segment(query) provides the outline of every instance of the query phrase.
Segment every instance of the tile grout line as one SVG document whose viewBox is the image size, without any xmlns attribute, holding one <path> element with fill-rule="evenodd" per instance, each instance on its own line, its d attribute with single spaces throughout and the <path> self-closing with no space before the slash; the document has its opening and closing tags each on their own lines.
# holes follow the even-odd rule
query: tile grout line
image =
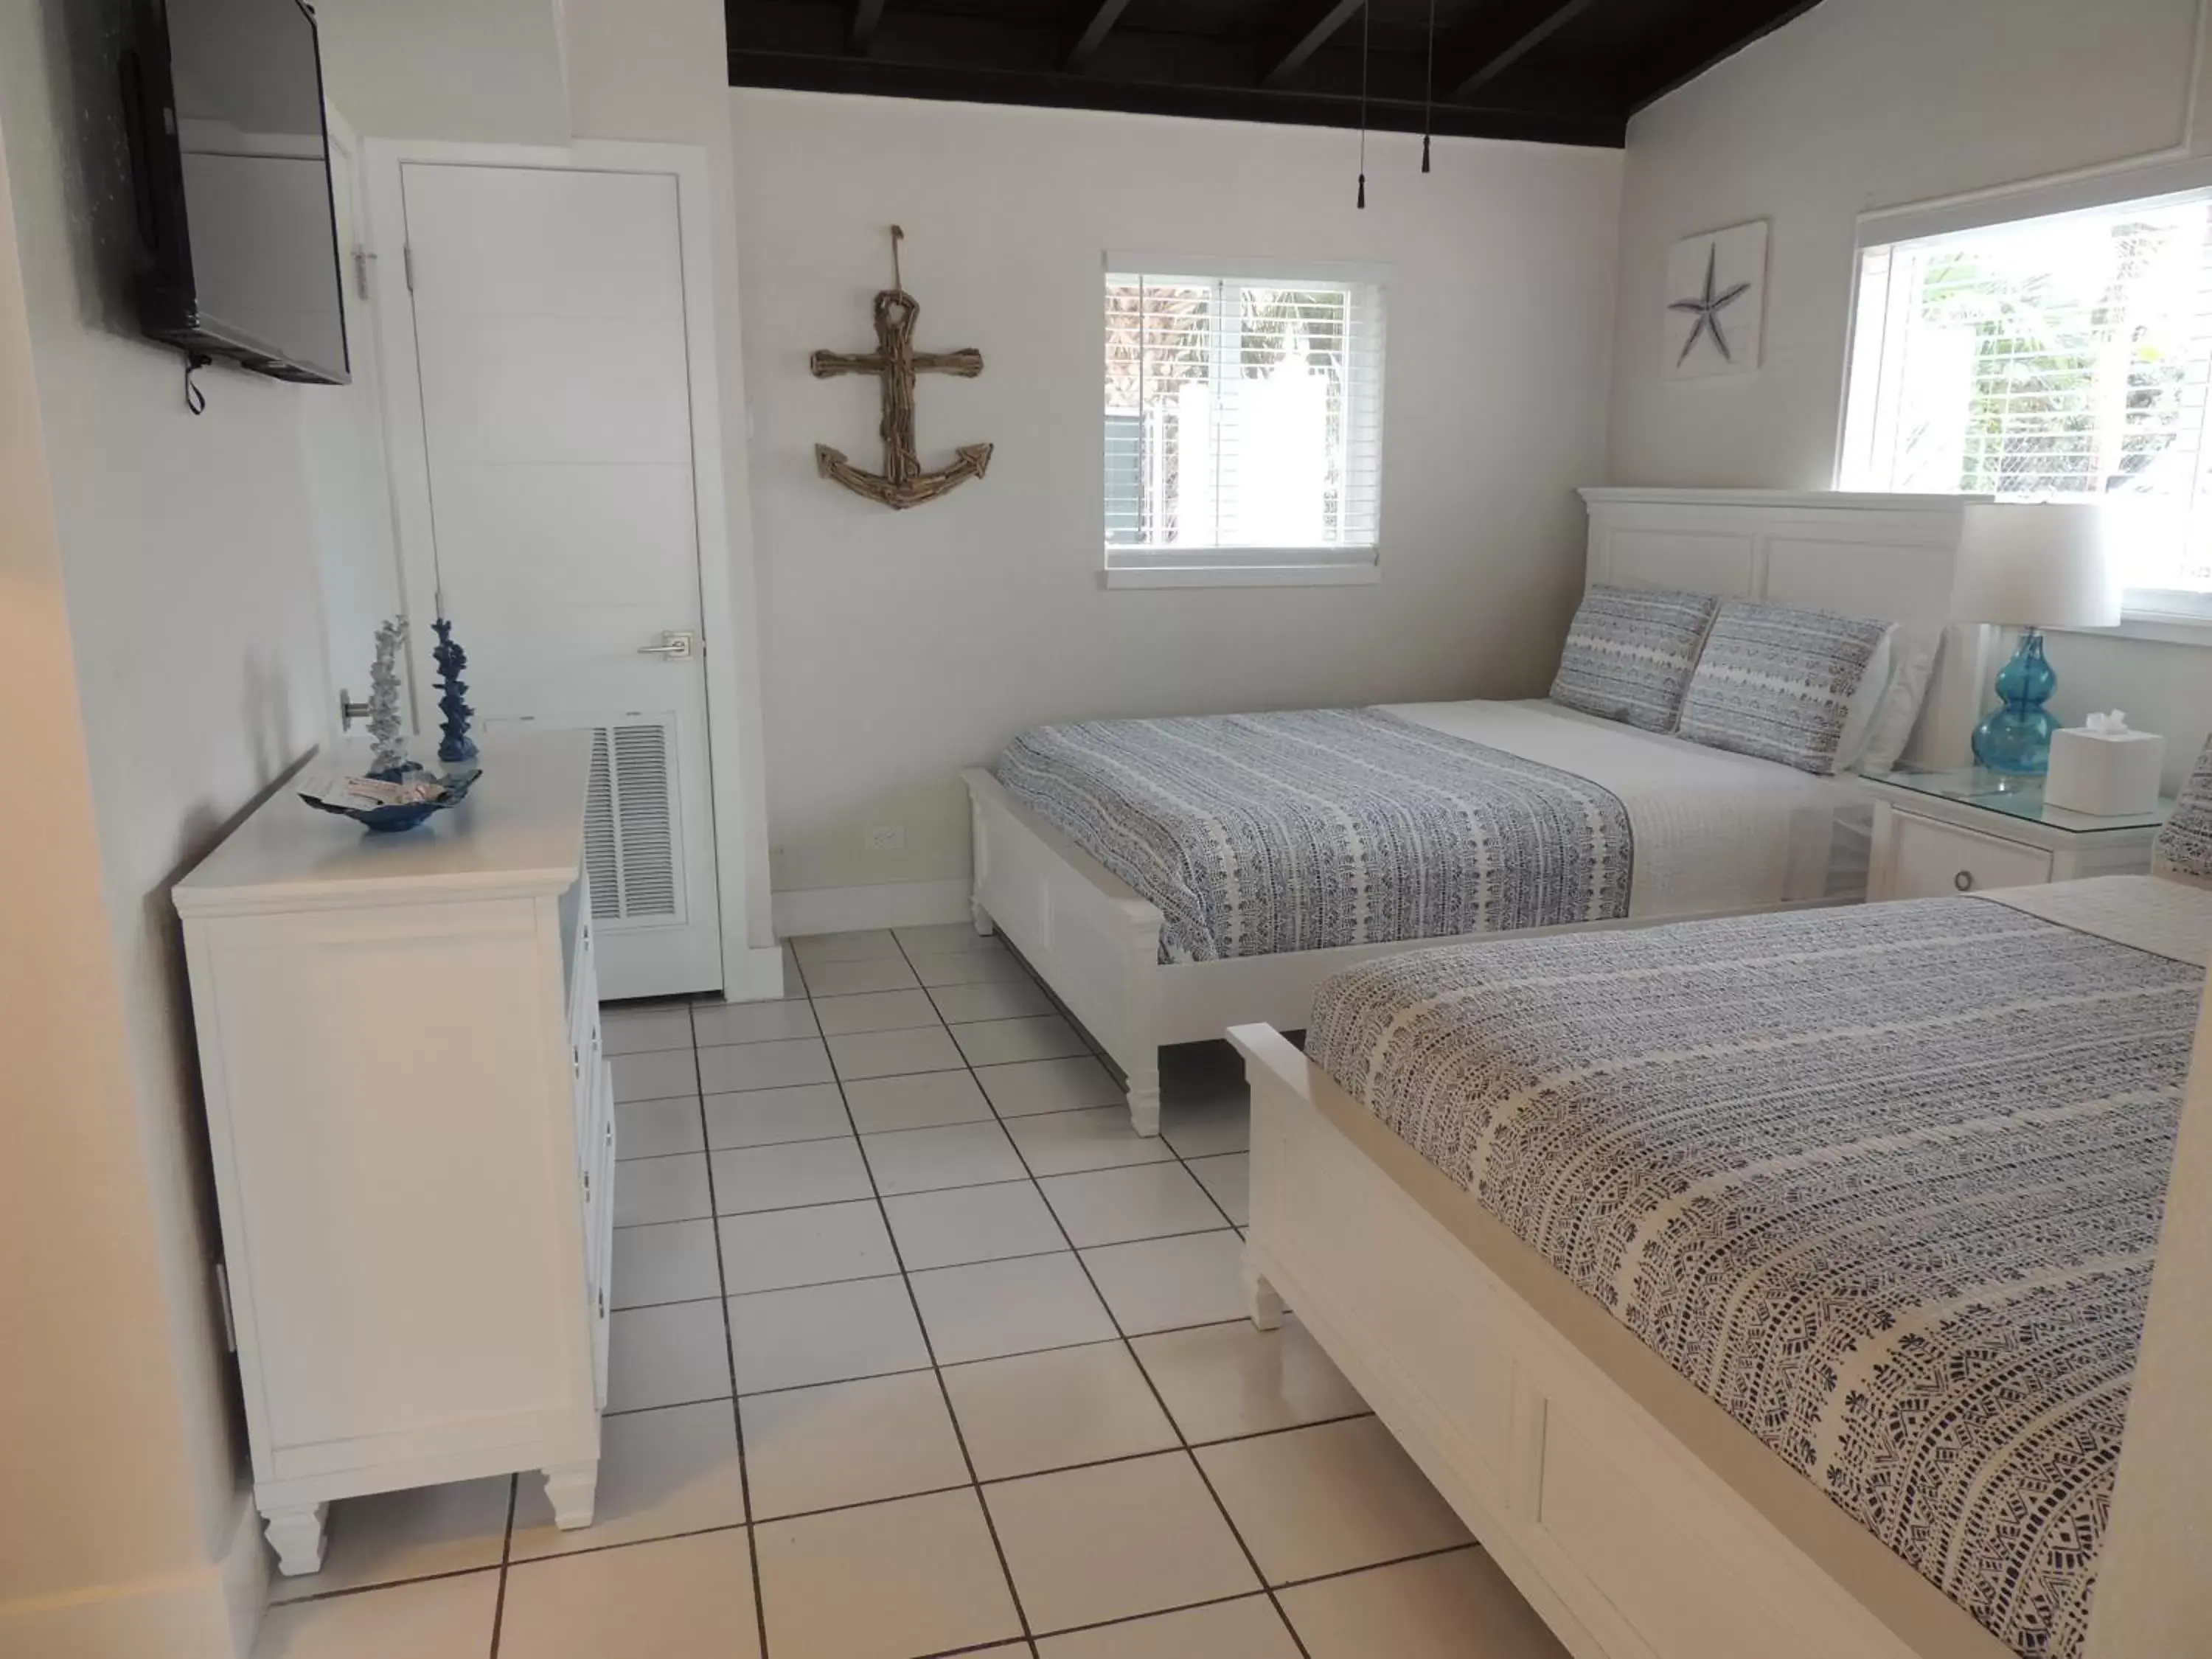
<svg viewBox="0 0 2212 1659">
<path fill-rule="evenodd" d="M 1136 1365 L 1176 1436 L 1192 1465 L 1244 1554 L 1267 1598 L 1303 1659 L 1311 1659 L 1302 1634 L 1297 1629 L 1277 1595 L 1275 1587 L 1271 1583 L 1238 1527 L 1201 1461 L 1197 1458 L 1195 1451 L 1182 1425 L 1169 1408 L 1131 1340 L 1124 1333 L 1122 1340 L 1127 1346 L 1131 1358 Z M 1244 1241 L 1243 1233 L 1209 1187 L 1189 1167 L 1188 1162 L 1166 1134 L 1166 1126 L 1163 1122 L 1158 1138 L 1177 1165 L 1182 1169 L 1187 1177 L 1194 1182 L 1231 1230 L 1237 1232 L 1240 1241 L 1240 1250 Z M 1115 1315 L 1091 1277 L 1090 1265 L 1079 1250 L 1076 1254 L 1087 1278 L 1091 1278 L 1093 1288 L 1118 1331 L 1121 1330 L 1119 1317 Z M 1048 987 L 1044 987 L 1046 994 L 1060 1011 L 1061 1016 L 1078 1036 L 1088 1037 L 1084 1029 L 1073 1015 L 1052 994 Z M 1016 958 L 1042 987 L 1043 981 L 1017 952 Z M 1068 1235 L 1071 1249 L 1074 1249 L 1072 1235 Z M 1123 1082 L 1126 1092 L 1127 1080 L 1125 1076 Z M 1012 954 L 1012 947 L 1008 945 L 1007 948 Z M 1247 1153 L 1249 1160 L 1249 1130 Z M 1048 1194 L 1046 1200 L 1049 1208 L 1049 1198 Z M 1094 1049 L 1094 1057 L 1100 1057 Z M 1017 1146 L 1018 1156 L 1020 1149 Z"/>
<path fill-rule="evenodd" d="M 1203 1179 L 1190 1166 L 1191 1160 L 1186 1158 L 1167 1136 L 1164 1126 L 1158 1138 L 1174 1159 L 1197 1184 L 1223 1218 L 1227 1225 L 1238 1231 L 1241 1237 L 1243 1226 L 1249 1224 L 1239 1224 L 1230 1216 L 1226 1209 Z M 1071 1011 L 1063 1004 L 1030 966 L 1008 943 L 1004 947 L 1024 969 L 1046 996 L 1060 1016 L 1079 1036 L 1089 1042 L 1089 1035 Z M 1110 1069 L 1112 1064 L 1102 1051 L 1095 1048 L 1086 1048 L 1086 1053 L 1092 1058 Z M 1244 1153 L 1249 1161 L 1249 1134 Z M 1121 1079 L 1126 1097 L 1127 1080 L 1126 1074 Z M 1206 1156 L 1226 1156 L 1234 1154 L 1210 1154 Z M 1248 1124 L 1249 1121 L 1249 1103 L 1248 1099 Z M 978 1087 L 981 1086 L 978 1077 Z"/>
<path fill-rule="evenodd" d="M 518 1506 L 520 1472 L 509 1475 L 506 1522 L 503 1530 L 492 1628 L 489 1652 L 489 1659 L 498 1659 L 503 1632 L 504 1607 L 507 1588 L 514 1522 Z"/>
<path fill-rule="evenodd" d="M 501 1571 L 498 1563 L 393 1577 L 301 1596 L 270 1604 L 269 1611 L 364 1596 L 411 1585 L 495 1574 Z M 602 1554 L 745 1529 L 748 1522 L 732 1522 L 563 1550 L 511 1563 L 512 1566 L 544 1565 L 590 1555 Z M 1472 1538 L 1465 1541 L 1288 1580 L 1277 1588 L 1287 1590 L 1462 1552 L 1481 1552 L 1480 1540 Z M 1228 1602 L 1260 1597 L 1265 1592 L 1254 1589 L 1050 1632 L 1044 1639 Z M 809 1519 L 829 1514 L 843 1513 L 902 1500 L 896 1498 L 870 1499 L 772 1518 L 776 1521 Z M 921 1659 L 939 1659 L 1006 1644 L 1003 1639 L 937 1651 Z M 1066 1471 L 1057 1468 L 1024 1475 L 998 1477 L 982 1485 L 1002 1485 Z M 922 1497 L 971 1490 L 969 1482 L 902 1496 Z M 1170 1455 L 1170 1451 L 1133 1454 L 1103 1462 L 1115 1462 Z M 1291 1432 L 1301 1425 L 1267 1433 Z M 1085 1463 L 1066 1467 L 1075 1468 L 1095 1467 Z"/>
<path fill-rule="evenodd" d="M 1081 1341 L 1053 1344 L 1046 1346 L 949 1362 L 950 1370 L 1007 1358 L 1024 1358 L 1114 1343 L 1118 1338 L 1103 1337 Z M 902 1367 L 892 1370 L 829 1378 L 819 1383 L 788 1384 L 772 1389 L 749 1390 L 745 1398 L 797 1392 L 809 1388 L 870 1380 L 873 1376 L 915 1374 L 932 1366 L 925 1364 Z M 787 1286 L 766 1291 L 735 1292 L 732 1299 L 755 1295 L 773 1295 L 792 1291 L 823 1288 L 828 1285 L 884 1281 L 901 1275 L 894 1273 L 871 1275 L 858 1279 L 827 1281 L 820 1285 Z M 1241 1319 L 1206 1321 L 1137 1333 L 1138 1336 L 1146 1339 L 1246 1323 Z M 635 1407 L 603 1415 L 635 1415 L 652 1411 L 676 1409 L 686 1406 L 712 1403 L 730 1396 L 714 1395 L 650 1407 Z M 1245 1439 L 1262 1437 L 1285 1431 L 1263 1430 L 1247 1435 L 1225 1436 L 1194 1443 L 1197 1446 L 1211 1446 Z M 1370 1408 L 1289 1426 L 1292 1427 L 1317 1426 L 1322 1423 L 1351 1420 L 1376 1414 Z M 962 1267 L 994 1265 L 996 1261 L 1040 1259 L 1031 1256 L 988 1259 L 980 1262 L 948 1264 L 946 1267 L 913 1270 L 922 1273 L 956 1271 Z M 1063 1249 L 1042 1253 L 1045 1256 L 1070 1254 Z"/>
<path fill-rule="evenodd" d="M 937 1387 L 969 1478 L 966 1490 L 973 1490 L 1020 1627 L 1020 1638 L 1035 1654 L 1034 1636 L 1031 1624 L 982 1489 L 966 1438 L 935 1352 L 935 1347 L 908 1270 L 877 1177 L 845 1091 L 834 1053 L 824 1037 L 823 1048 L 852 1128 L 855 1146 L 860 1156 L 884 1232 L 898 1269 L 897 1278 L 908 1297 L 918 1332 L 929 1361 L 928 1370 Z M 894 933 L 891 942 L 900 953 L 898 959 L 911 975 L 914 971 L 911 962 Z M 975 1085 L 981 1091 L 980 1081 Z M 818 1028 L 818 1013 L 815 1016 Z"/>
<path fill-rule="evenodd" d="M 805 1210 L 829 1209 L 871 1202 L 865 1199 L 848 1199 L 772 1209 L 727 1212 L 714 1218 L 696 1217 L 663 1222 L 634 1224 L 617 1231 L 636 1231 L 659 1227 L 692 1227 L 724 1219 L 740 1220 L 760 1216 L 788 1215 Z M 1077 1247 L 1085 1249 L 1113 1249 L 1126 1245 L 1209 1236 L 1238 1230 L 1233 1225 L 1211 1225 L 1107 1240 Z M 970 1261 L 897 1270 L 928 1273 L 994 1261 L 1028 1260 L 1066 1253 L 1059 1248 L 1018 1251 Z M 945 1194 L 1024 1185 L 1025 1181 L 1004 1181 L 889 1194 L 887 1197 L 937 1197 Z M 610 1311 L 634 1311 L 653 1307 L 679 1306 L 716 1299 L 714 1295 L 672 1297 L 652 1302 L 623 1304 Z M 896 1276 L 882 1273 L 860 1273 L 794 1285 L 768 1287 L 768 1291 L 808 1288 L 822 1285 L 859 1282 Z M 1117 1173 L 1115 1169 L 1069 1172 L 1073 1175 Z M 1234 1323 L 1234 1320 L 1197 1321 L 1198 1325 Z M 725 1295 L 757 1294 L 765 1291 L 724 1291 Z M 1165 1164 L 1125 1166 L 1134 1168 L 1159 1168 Z M 950 1127 L 977 1127 L 964 1124 L 945 1126 Z M 1055 1346 L 1084 1346 L 1078 1344 L 1062 1344 Z"/>
<path fill-rule="evenodd" d="M 741 1498 L 760 1659 L 767 1659 L 768 1649 L 765 1604 L 742 1413 L 737 1391 L 734 1334 L 732 1330 L 714 1188 L 712 1158 L 704 1150 L 708 1136 L 702 1089 L 696 1101 L 708 1198 L 708 1228 L 720 1296 L 718 1315 L 724 1335 L 725 1359 L 731 1382 L 730 1412 L 738 1455 Z M 699 1079 L 698 1050 L 696 1041 L 696 1012 L 687 1009 L 686 1020 L 694 1026 L 695 1038 L 692 1056 L 695 1081 Z"/>
<path fill-rule="evenodd" d="M 1279 1619 L 1303 1659 L 1312 1659 L 1303 1638 L 1291 1621 L 1250 1547 L 1204 1468 L 1196 1457 L 1187 1436 L 1146 1368 L 1121 1322 L 1097 1284 L 1090 1265 L 1076 1245 L 1064 1222 L 1052 1205 L 1022 1149 L 1011 1134 L 1006 1134 L 1006 1139 L 1037 1190 L 1039 1197 L 1067 1243 L 1069 1250 L 1114 1331 L 1130 1362 L 1134 1364 L 1176 1439 L 1181 1453 L 1198 1476 L 1249 1566 L 1260 1589 L 1266 1594 Z M 980 1091 L 982 1086 L 981 1079 L 975 1076 L 975 1066 L 969 1062 L 968 1070 L 971 1079 Z M 1061 1017 L 1067 1021 L 1071 1030 L 1079 1032 L 1081 1028 L 1063 1012 Z M 902 941 L 898 940 L 895 930 L 891 937 L 904 958 L 905 948 Z M 1014 959 L 1021 965 L 1025 972 L 1030 972 L 1028 964 L 1017 955 Z M 1170 1143 L 1167 1150 L 1181 1162 L 1180 1157 Z M 964 1062 L 968 1058 L 964 1049 L 960 1049 L 956 1039 L 955 1047 L 962 1054 Z M 1002 1134 L 1006 1133 L 1002 1119 L 1000 1124 Z M 997 1107 L 993 1103 L 994 1115 L 997 1117 Z M 1011 946 L 1001 945 L 1012 955 Z M 986 1499 L 984 1504 L 988 1514 L 988 1505 Z M 1203 1182 L 1199 1182 L 1201 1190 L 1205 1190 Z M 1210 1191 L 1206 1195 L 1212 1202 Z"/>
</svg>

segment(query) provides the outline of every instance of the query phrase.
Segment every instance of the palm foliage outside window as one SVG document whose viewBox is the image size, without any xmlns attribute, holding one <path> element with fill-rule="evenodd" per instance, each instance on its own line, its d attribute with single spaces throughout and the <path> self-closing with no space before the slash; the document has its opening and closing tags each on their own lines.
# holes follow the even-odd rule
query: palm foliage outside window
<svg viewBox="0 0 2212 1659">
<path fill-rule="evenodd" d="M 1104 288 L 1105 540 L 1109 562 L 1229 554 L 1372 557 L 1377 535 L 1380 457 L 1381 312 L 1379 290 L 1367 284 L 1130 273 L 1108 274 Z"/>
<path fill-rule="evenodd" d="M 1847 489 L 1990 494 L 2009 499 L 2124 499 L 2136 507 L 2127 576 L 2134 609 L 2164 609 L 2160 597 L 2212 592 L 2212 492 L 2205 488 L 2207 391 L 2212 371 L 2212 197 L 2190 196 L 2057 216 L 1867 249 L 1863 254 L 1839 484 Z"/>
</svg>

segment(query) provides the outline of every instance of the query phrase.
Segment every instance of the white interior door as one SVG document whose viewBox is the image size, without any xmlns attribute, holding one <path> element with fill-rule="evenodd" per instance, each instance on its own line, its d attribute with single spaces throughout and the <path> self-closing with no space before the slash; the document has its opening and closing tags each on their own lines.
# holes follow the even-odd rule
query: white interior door
<svg viewBox="0 0 2212 1659">
<path fill-rule="evenodd" d="M 439 596 L 470 656 L 471 700 L 490 731 L 512 721 L 597 732 L 586 837 L 604 995 L 629 997 L 714 989 L 722 984 L 684 307 L 677 181 L 672 174 L 407 162 L 401 179 Z M 435 726 L 433 693 L 424 690 L 423 726 Z"/>
</svg>

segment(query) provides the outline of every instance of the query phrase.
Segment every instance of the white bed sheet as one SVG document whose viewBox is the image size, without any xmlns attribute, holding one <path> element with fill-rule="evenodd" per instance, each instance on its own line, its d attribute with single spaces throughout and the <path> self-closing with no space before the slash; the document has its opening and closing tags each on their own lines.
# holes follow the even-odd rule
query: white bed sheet
<svg viewBox="0 0 2212 1659">
<path fill-rule="evenodd" d="M 2099 877 L 2030 887 L 1995 890 L 1972 896 L 2174 961 L 2201 967 L 2212 966 L 2212 890 L 2155 875 Z"/>
<path fill-rule="evenodd" d="M 1389 704 L 1386 712 L 1425 726 L 1571 772 L 1601 786 L 1622 801 L 1635 842 L 1630 915 L 1642 919 L 1744 910 L 1786 902 L 1862 897 L 1865 889 L 1871 808 L 1850 777 L 1820 778 L 1774 763 L 1716 750 L 1672 736 L 1651 733 L 1539 701 Z"/>
</svg>

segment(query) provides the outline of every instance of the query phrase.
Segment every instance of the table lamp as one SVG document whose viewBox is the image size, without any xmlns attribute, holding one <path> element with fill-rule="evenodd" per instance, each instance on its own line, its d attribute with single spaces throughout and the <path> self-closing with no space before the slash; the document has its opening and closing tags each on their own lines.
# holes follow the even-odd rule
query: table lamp
<svg viewBox="0 0 2212 1659">
<path fill-rule="evenodd" d="M 2057 679 L 2045 659 L 2042 628 L 2116 627 L 2123 618 L 2118 562 L 2107 550 L 2112 524 L 2100 503 L 1972 503 L 1966 506 L 1949 613 L 1954 621 L 2018 626 L 2023 629 L 2014 656 L 2000 670 L 1994 685 L 2002 704 L 1972 734 L 1977 763 L 1992 770 L 2014 775 L 2040 775 L 2047 770 L 2051 735 L 2058 723 L 2045 708 Z"/>
</svg>

